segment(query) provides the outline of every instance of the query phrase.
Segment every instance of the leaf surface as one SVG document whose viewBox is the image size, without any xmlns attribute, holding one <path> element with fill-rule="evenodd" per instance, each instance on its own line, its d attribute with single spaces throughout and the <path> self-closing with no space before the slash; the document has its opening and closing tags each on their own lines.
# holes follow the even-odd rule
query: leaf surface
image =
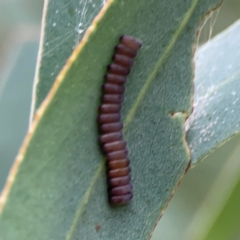
<svg viewBox="0 0 240 240">
<path fill-rule="evenodd" d="M 45 0 L 45 1 L 42 25 L 43 30 L 42 33 L 41 45 L 39 55 L 38 69 L 36 73 L 34 89 L 34 94 L 32 114 L 37 110 L 49 92 L 57 76 L 66 63 L 72 52 L 81 40 L 88 27 L 99 12 L 106 1 L 107 0 Z"/>
<path fill-rule="evenodd" d="M 240 113 L 239 109 L 240 97 L 240 52 L 238 46 L 240 39 L 240 20 L 225 31 L 203 46 L 196 54 L 196 75 L 194 83 L 195 84 L 194 111 L 187 121 L 186 128 L 188 129 L 187 134 L 187 141 L 190 147 L 192 156 L 192 164 L 195 164 L 205 158 L 210 152 L 224 143 L 235 135 L 239 133 L 240 127 Z"/>
<path fill-rule="evenodd" d="M 239 109 L 240 97 L 240 64 L 239 60 L 240 56 L 239 46 L 240 36 L 240 21 L 237 22 L 202 47 L 197 54 L 195 86 L 196 90 L 195 95 L 195 106 L 193 114 L 189 117 L 187 139 L 191 148 L 193 164 L 197 164 L 201 160 L 206 157 L 209 153 L 230 139 L 239 134 L 240 126 L 240 113 Z M 209 192 L 201 207 L 197 213 L 192 225 L 189 228 L 189 239 L 206 240 L 212 240 L 239 239 L 239 193 L 240 189 L 239 168 L 239 149 L 237 148 L 231 155 L 226 161 L 224 168 Z"/>
</svg>

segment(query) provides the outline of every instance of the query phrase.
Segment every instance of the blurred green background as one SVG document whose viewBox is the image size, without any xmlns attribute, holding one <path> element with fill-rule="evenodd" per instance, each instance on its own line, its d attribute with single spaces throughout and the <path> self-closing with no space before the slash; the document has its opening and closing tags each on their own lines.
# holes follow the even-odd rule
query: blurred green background
<svg viewBox="0 0 240 240">
<path fill-rule="evenodd" d="M 36 65 L 40 35 L 42 8 L 43 10 L 43 0 L 36 1 L 26 0 L 0 0 L 0 189 L 2 189 L 11 166 L 26 133 L 28 128 L 32 93 L 32 88 Z M 205 160 L 196 167 L 188 172 L 182 183 L 171 201 L 154 233 L 152 240 L 195 240 L 194 234 L 197 234 L 218 215 L 219 210 L 234 186 L 239 179 L 240 173 L 240 163 L 239 159 L 240 151 L 240 135 L 227 143 L 208 156 Z M 229 26 L 235 21 L 240 18 L 240 0 L 225 0 L 221 8 L 209 16 L 204 23 L 200 33 L 199 46 Z M 240 239 L 240 230 L 236 238 L 227 240 L 235 240 Z"/>
</svg>

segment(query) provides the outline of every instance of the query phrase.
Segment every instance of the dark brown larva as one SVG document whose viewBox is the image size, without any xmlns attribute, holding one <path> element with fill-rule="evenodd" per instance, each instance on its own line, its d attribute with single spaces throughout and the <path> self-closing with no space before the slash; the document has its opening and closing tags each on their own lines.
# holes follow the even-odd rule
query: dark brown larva
<svg viewBox="0 0 240 240">
<path fill-rule="evenodd" d="M 99 117 L 99 122 L 108 123 L 113 122 L 120 121 L 120 114 L 118 113 L 114 113 L 112 114 L 101 114 Z"/>
<path fill-rule="evenodd" d="M 109 73 L 122 76 L 126 76 L 130 73 L 130 69 L 125 67 L 119 66 L 121 65 L 116 64 L 112 63 L 114 64 L 110 64 L 108 67 L 108 69 Z"/>
<path fill-rule="evenodd" d="M 117 160 L 127 158 L 128 154 L 128 150 L 126 149 L 124 150 L 116 151 L 108 153 L 107 154 L 107 160 L 111 161 L 113 160 Z"/>
<path fill-rule="evenodd" d="M 125 83 L 127 79 L 126 77 L 120 75 L 108 74 L 105 76 L 106 83 L 111 83 L 121 85 L 125 84 Z"/>
<path fill-rule="evenodd" d="M 100 143 L 104 144 L 107 143 L 117 141 L 122 139 L 122 132 L 115 132 L 113 133 L 105 134 L 100 136 L 99 141 L 100 139 Z"/>
<path fill-rule="evenodd" d="M 103 91 L 108 94 L 123 94 L 125 89 L 123 86 L 115 84 L 107 83 L 106 82 L 103 86 Z"/>
<path fill-rule="evenodd" d="M 122 103 L 123 99 L 123 95 L 121 94 L 105 94 L 102 99 L 103 103 L 115 103 L 113 104 L 118 103 Z"/>
<path fill-rule="evenodd" d="M 107 113 L 105 114 L 114 113 L 119 113 L 119 112 L 121 109 L 121 105 L 119 104 L 102 104 L 99 109 L 100 113 L 100 114 L 104 114 Z"/>
<path fill-rule="evenodd" d="M 123 160 L 118 160 L 108 161 L 108 168 L 110 169 L 123 168 L 128 166 L 130 162 L 129 161 L 128 159 L 121 159 Z"/>
<path fill-rule="evenodd" d="M 126 142 L 122 140 L 119 141 L 111 142 L 104 145 L 103 147 L 106 152 L 111 152 L 120 150 L 124 150 L 126 147 Z"/>
<path fill-rule="evenodd" d="M 134 65 L 134 59 L 142 45 L 142 41 L 133 37 L 124 35 L 120 39 L 120 44 L 117 45 L 115 49 L 115 53 L 113 57 L 113 63 L 108 66 L 108 72 L 105 76 L 105 82 L 102 89 L 103 89 L 102 103 L 99 108 L 99 117 L 98 115 L 99 128 L 102 134 L 99 139 L 107 159 L 107 174 L 109 190 L 108 192 L 109 196 L 109 202 L 112 204 L 124 204 L 130 201 L 133 196 L 132 189 L 129 162 L 128 156 L 127 143 L 122 139 L 123 135 L 122 132 L 123 124 L 121 121 L 121 105 L 124 99 L 123 95 L 125 90 L 124 85 L 127 80 L 127 76 L 130 72 L 130 68 Z"/>
<path fill-rule="evenodd" d="M 102 124 L 100 128 L 103 133 L 108 133 L 121 131 L 123 127 L 123 124 L 120 122 L 113 122 L 115 123 L 110 123 Z"/>
<path fill-rule="evenodd" d="M 122 44 L 120 44 L 116 46 L 116 53 L 119 54 L 133 58 L 137 55 L 137 52 L 136 51 L 129 48 L 128 48 Z"/>
<path fill-rule="evenodd" d="M 133 58 L 132 58 L 118 54 L 116 54 L 113 59 L 114 62 L 119 65 L 125 67 L 129 67 L 133 66 L 134 62 Z"/>
</svg>

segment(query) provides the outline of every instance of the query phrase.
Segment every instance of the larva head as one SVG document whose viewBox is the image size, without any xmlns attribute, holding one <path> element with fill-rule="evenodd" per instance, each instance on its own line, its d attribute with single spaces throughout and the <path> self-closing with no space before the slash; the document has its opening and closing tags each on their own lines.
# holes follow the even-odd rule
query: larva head
<svg viewBox="0 0 240 240">
<path fill-rule="evenodd" d="M 135 38 L 131 36 L 125 35 L 124 35 L 120 37 L 121 44 L 125 45 L 125 46 L 130 48 L 134 50 L 138 50 L 140 49 L 142 45 L 142 41 L 139 39 Z"/>
</svg>

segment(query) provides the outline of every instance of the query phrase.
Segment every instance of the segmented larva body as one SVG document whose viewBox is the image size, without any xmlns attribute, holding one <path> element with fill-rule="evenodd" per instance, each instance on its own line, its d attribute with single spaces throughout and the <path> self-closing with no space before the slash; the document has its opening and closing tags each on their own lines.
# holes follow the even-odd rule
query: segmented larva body
<svg viewBox="0 0 240 240">
<path fill-rule="evenodd" d="M 133 196 L 132 189 L 129 163 L 127 145 L 126 141 L 124 141 L 122 132 L 123 124 L 121 120 L 121 105 L 124 99 L 124 93 L 125 89 L 124 86 L 127 80 L 127 76 L 130 72 L 130 68 L 133 66 L 135 58 L 139 49 L 141 48 L 142 44 L 141 40 L 125 35 L 120 38 L 120 44 L 115 47 L 115 54 L 113 57 L 113 63 L 108 66 L 108 72 L 105 76 L 105 82 L 103 86 L 102 104 L 100 105 L 98 118 L 100 130 L 101 131 L 100 142 L 107 159 L 107 173 L 109 201 L 112 204 L 123 204 L 129 202 Z"/>
</svg>

